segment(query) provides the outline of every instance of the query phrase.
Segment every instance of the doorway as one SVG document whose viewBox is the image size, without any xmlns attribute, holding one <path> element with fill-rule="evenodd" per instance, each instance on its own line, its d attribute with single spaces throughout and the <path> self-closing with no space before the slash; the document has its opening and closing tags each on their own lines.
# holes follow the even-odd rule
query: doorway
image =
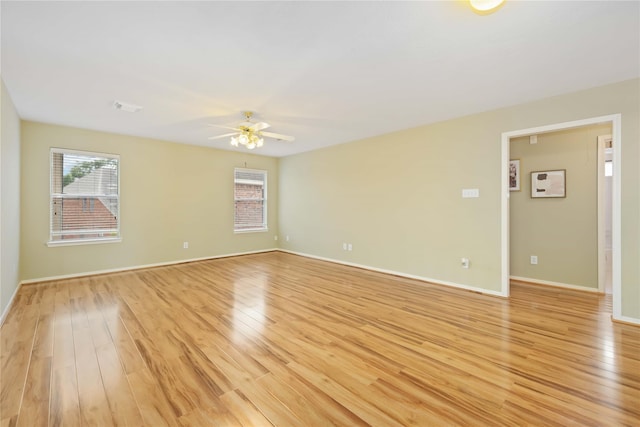
<svg viewBox="0 0 640 427">
<path fill-rule="evenodd" d="M 612 217 L 613 189 L 613 177 L 614 173 L 612 137 L 609 135 L 598 136 L 598 241 L 598 275 L 599 291 L 608 294 L 612 293 Z"/>
<path fill-rule="evenodd" d="M 612 162 L 617 166 L 612 178 L 611 231 L 611 256 L 612 264 L 611 273 L 612 282 L 611 289 L 613 305 L 613 319 L 621 319 L 621 195 L 620 188 L 621 166 L 620 132 L 621 126 L 621 114 L 616 114 L 562 123 L 502 133 L 501 153 L 502 177 L 501 185 L 502 189 L 501 195 L 501 295 L 508 298 L 510 290 L 510 253 L 509 242 L 510 238 L 509 221 L 509 176 L 510 142 L 511 138 L 542 134 L 598 124 L 608 123 L 611 127 L 612 154 Z"/>
</svg>

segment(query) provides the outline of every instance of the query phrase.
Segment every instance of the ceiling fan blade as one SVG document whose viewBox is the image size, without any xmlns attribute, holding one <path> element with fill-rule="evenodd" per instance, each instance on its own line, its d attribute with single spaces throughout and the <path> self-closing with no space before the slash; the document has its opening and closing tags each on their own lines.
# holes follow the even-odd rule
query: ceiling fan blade
<svg viewBox="0 0 640 427">
<path fill-rule="evenodd" d="M 269 128 L 271 126 L 267 123 L 263 122 L 257 122 L 259 123 L 255 123 L 250 126 L 249 127 L 254 131 L 261 131 L 261 130 Z"/>
<path fill-rule="evenodd" d="M 235 132 L 233 133 L 229 133 L 221 135 L 216 136 L 208 137 L 208 140 L 214 140 L 228 137 L 239 134 L 237 133 L 239 132 Z"/>
<path fill-rule="evenodd" d="M 267 132 L 260 132 L 261 135 L 266 137 L 273 138 L 279 140 L 287 141 L 291 142 L 295 140 L 295 137 L 275 133 Z"/>
<path fill-rule="evenodd" d="M 233 127 L 221 125 L 213 124 L 208 124 L 208 126 L 215 127 L 219 128 L 232 130 L 236 131 L 240 131 L 241 130 L 236 127 Z"/>
</svg>

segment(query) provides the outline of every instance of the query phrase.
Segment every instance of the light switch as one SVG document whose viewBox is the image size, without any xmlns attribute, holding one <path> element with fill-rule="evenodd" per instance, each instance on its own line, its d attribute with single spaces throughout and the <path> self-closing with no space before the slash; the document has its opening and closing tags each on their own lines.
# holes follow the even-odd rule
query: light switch
<svg viewBox="0 0 640 427">
<path fill-rule="evenodd" d="M 479 189 L 463 189 L 462 192 L 462 197 L 465 198 L 478 198 L 479 196 Z"/>
</svg>

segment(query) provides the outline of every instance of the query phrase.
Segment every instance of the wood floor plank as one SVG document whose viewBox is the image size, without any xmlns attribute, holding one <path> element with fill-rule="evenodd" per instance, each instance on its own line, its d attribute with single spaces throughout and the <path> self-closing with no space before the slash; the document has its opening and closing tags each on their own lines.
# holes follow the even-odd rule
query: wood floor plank
<svg viewBox="0 0 640 427">
<path fill-rule="evenodd" d="M 304 378 L 298 375 L 292 370 L 285 366 L 278 364 L 267 364 L 273 375 L 286 385 L 286 388 L 281 385 L 278 389 L 285 388 L 284 395 L 275 394 L 278 399 L 289 404 L 290 400 L 303 398 L 305 404 L 302 408 L 303 411 L 314 411 L 314 415 L 319 418 L 315 421 L 315 424 L 326 425 L 347 426 L 362 426 L 369 425 L 345 407 L 336 402 L 331 396 L 325 393 Z M 300 409 L 293 409 L 299 418 L 304 419 L 304 416 L 299 415 Z M 276 387 L 270 386 L 270 390 L 275 393 Z"/>
<path fill-rule="evenodd" d="M 25 317 L 21 315 L 15 315 L 13 322 L 17 322 L 16 327 L 12 329 L 15 334 L 15 342 L 9 342 L 3 352 L 2 364 L 0 367 L 0 409 L 0 418 L 5 419 L 11 418 L 17 420 L 20 409 L 31 356 L 32 352 L 34 339 L 37 328 L 38 320 L 36 317 Z"/>
<path fill-rule="evenodd" d="M 113 420 L 115 425 L 132 426 L 136 426 L 143 425 L 143 420 L 126 376 L 119 359 L 115 348 L 112 343 L 106 343 L 97 348 L 96 352 L 102 380 Z"/>
<path fill-rule="evenodd" d="M 497 426 L 501 425 L 590 426 L 640 426 L 640 327 L 611 322 L 611 296 L 514 282 L 509 300 L 277 252 L 272 252 L 27 285 L 20 289 L 0 331 L 0 426 L 211 426 L 379 426 Z"/>
<path fill-rule="evenodd" d="M 310 426 L 319 425 L 339 425 L 332 421 L 317 403 L 313 400 L 309 400 L 301 393 L 291 388 L 283 379 L 271 374 L 268 374 L 256 380 L 261 389 L 267 390 L 274 399 L 283 404 L 299 422 L 300 425 L 306 425 Z M 282 425 L 282 423 L 277 424 Z"/>
<path fill-rule="evenodd" d="M 228 354 L 215 345 L 211 345 L 202 348 L 201 350 L 207 357 L 234 386 L 234 389 L 242 385 L 267 373 L 266 369 L 260 370 L 255 374 L 253 368 L 258 363 L 254 363 L 254 359 L 250 357 L 244 358 L 238 357 L 233 357 Z M 236 353 L 237 356 L 241 354 Z M 250 360 L 250 362 L 245 361 Z"/>
<path fill-rule="evenodd" d="M 266 386 L 259 379 L 235 391 L 240 395 L 250 402 L 274 425 L 279 426 L 287 426 L 304 425 L 301 419 L 296 416 L 285 404 L 272 395 Z M 272 374 L 268 374 L 261 378 L 269 377 Z"/>
<path fill-rule="evenodd" d="M 180 357 L 182 363 L 189 372 L 201 382 L 201 387 L 206 388 L 214 396 L 218 397 L 225 393 L 234 389 L 234 385 L 221 369 L 212 361 L 207 356 L 201 348 L 191 345 L 182 343 L 181 346 L 184 354 Z"/>
<path fill-rule="evenodd" d="M 81 426 L 80 402 L 78 393 L 77 374 L 75 365 L 61 366 L 53 370 L 51 393 L 50 410 L 49 425 L 53 427 L 69 427 Z"/>
<path fill-rule="evenodd" d="M 161 390 L 159 384 L 149 370 L 145 368 L 127 375 L 131 387 L 135 396 L 136 402 L 146 425 L 156 427 L 161 427 L 168 426 L 172 427 L 179 426 L 178 419 L 172 405 Z"/>
<path fill-rule="evenodd" d="M 257 407 L 244 395 L 236 389 L 220 397 L 222 401 L 233 415 L 243 427 L 261 426 L 265 427 L 274 425 Z"/>
<path fill-rule="evenodd" d="M 53 355 L 54 334 L 55 322 L 53 315 L 47 312 L 40 315 L 38 319 L 38 324 L 31 357 L 39 359 L 42 358 L 51 358 Z"/>
<path fill-rule="evenodd" d="M 371 385 L 371 389 L 385 397 L 387 401 L 398 402 L 403 404 L 391 405 L 385 406 L 385 412 L 394 419 L 401 420 L 403 424 L 420 426 L 425 425 L 448 425 L 452 424 L 452 418 L 459 418 L 461 423 L 475 424 L 480 425 L 479 419 L 470 417 L 465 414 L 458 413 L 452 416 L 447 410 L 447 405 L 442 400 L 429 396 L 425 396 L 425 393 L 412 393 L 409 389 L 397 384 L 397 381 L 389 382 L 381 378 Z"/>
<path fill-rule="evenodd" d="M 132 373 L 144 368 L 144 363 L 140 355 L 133 339 L 124 325 L 120 318 L 107 321 L 106 324 L 115 347 L 126 374 Z"/>
<path fill-rule="evenodd" d="M 393 419 L 377 406 L 371 403 L 368 395 L 371 391 L 367 388 L 360 389 L 359 393 L 353 393 L 353 381 L 347 381 L 346 387 L 322 373 L 305 366 L 300 365 L 295 362 L 290 362 L 289 367 L 299 375 L 313 384 L 324 393 L 333 397 L 333 399 L 370 425 L 402 426 L 402 424 L 399 420 Z"/>
<path fill-rule="evenodd" d="M 180 417 L 180 425 L 184 427 L 207 427 L 211 426 L 222 427 L 240 427 L 241 423 L 229 412 L 220 413 L 205 409 L 198 409 L 190 414 Z"/>
<path fill-rule="evenodd" d="M 110 426 L 115 424 L 111 412 L 105 390 L 89 326 L 84 328 L 85 322 L 81 319 L 74 327 L 73 334 L 76 362 L 77 381 L 80 411 L 83 424 L 92 425 Z"/>
<path fill-rule="evenodd" d="M 18 426 L 31 427 L 48 427 L 50 391 L 51 367 L 51 357 L 45 358 L 33 358 L 30 364 L 23 397 L 22 405 L 29 407 L 30 411 L 21 411 L 18 420 Z"/>
<path fill-rule="evenodd" d="M 75 350 L 73 338 L 73 331 L 70 312 L 65 311 L 55 313 L 53 352 L 53 368 L 57 369 L 68 366 L 75 366 Z"/>
<path fill-rule="evenodd" d="M 136 344 L 149 371 L 157 383 L 157 385 L 169 403 L 176 417 L 188 414 L 196 409 L 194 402 L 196 399 L 192 394 L 188 384 L 180 379 L 178 372 L 181 367 L 172 365 L 173 361 L 179 360 L 179 358 L 165 358 L 162 351 L 158 348 L 154 342 L 144 337 L 136 337 Z"/>
</svg>

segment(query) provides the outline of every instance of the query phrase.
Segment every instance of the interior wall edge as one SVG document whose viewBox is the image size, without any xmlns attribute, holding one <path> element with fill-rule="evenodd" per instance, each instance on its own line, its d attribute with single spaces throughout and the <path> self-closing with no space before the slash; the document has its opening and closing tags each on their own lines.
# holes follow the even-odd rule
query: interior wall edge
<svg viewBox="0 0 640 427">
<path fill-rule="evenodd" d="M 63 275 L 22 280 L 19 285 L 28 285 L 59 280 L 69 279 L 115 273 L 166 266 L 183 264 L 202 261 L 256 254 L 269 252 L 273 252 L 279 250 L 278 248 L 270 248 L 268 249 L 264 249 L 252 251 L 225 254 L 212 256 L 189 259 L 177 260 L 143 265 L 129 266 L 120 268 L 92 271 Z"/>
<path fill-rule="evenodd" d="M 537 285 L 550 286 L 564 288 L 586 292 L 592 293 L 601 294 L 598 288 L 589 287 L 572 284 L 551 281 L 532 278 L 526 277 L 516 276 L 510 275 L 510 280 L 513 280 Z"/>
<path fill-rule="evenodd" d="M 0 262 L 0 310 L 3 314 L 7 312 L 19 287 L 21 258 L 20 254 L 21 204 L 21 120 L 9 92 L 0 75 L 0 130 Z"/>
<path fill-rule="evenodd" d="M 614 318 L 612 315 L 612 321 L 615 323 L 624 324 L 633 326 L 640 327 L 640 319 L 637 319 L 625 316 L 622 316 L 618 318 Z"/>
<path fill-rule="evenodd" d="M 0 316 L 0 328 L 3 325 L 12 307 L 18 293 L 22 285 L 21 281 L 16 288 L 12 296 L 9 300 L 4 310 Z"/>
<path fill-rule="evenodd" d="M 453 282 L 439 280 L 410 274 L 392 270 L 384 269 L 366 265 L 344 261 L 332 258 L 318 256 L 311 254 L 279 248 L 278 251 L 304 257 L 333 263 L 367 270 L 400 277 L 411 279 L 430 284 L 441 285 L 460 289 L 490 296 L 494 296 L 504 298 L 508 297 L 500 292 Z"/>
</svg>

